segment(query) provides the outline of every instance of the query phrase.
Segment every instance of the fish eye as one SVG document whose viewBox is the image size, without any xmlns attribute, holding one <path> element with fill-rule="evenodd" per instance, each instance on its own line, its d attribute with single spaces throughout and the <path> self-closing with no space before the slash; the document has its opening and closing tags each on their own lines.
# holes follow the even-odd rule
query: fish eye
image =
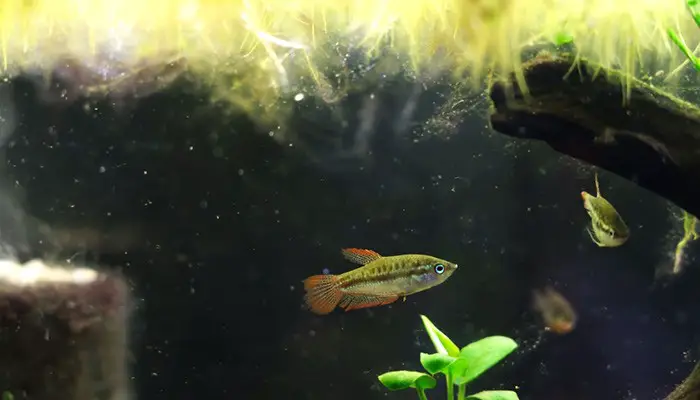
<svg viewBox="0 0 700 400">
<path fill-rule="evenodd" d="M 441 274 L 444 273 L 445 269 L 444 265 L 442 264 L 436 264 L 434 267 L 434 269 L 437 274 Z"/>
</svg>

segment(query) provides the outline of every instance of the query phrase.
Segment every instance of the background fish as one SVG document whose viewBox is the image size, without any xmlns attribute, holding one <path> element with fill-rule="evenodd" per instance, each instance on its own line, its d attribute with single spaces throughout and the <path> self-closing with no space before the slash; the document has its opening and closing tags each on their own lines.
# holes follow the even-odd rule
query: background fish
<svg viewBox="0 0 700 400">
<path fill-rule="evenodd" d="M 584 191 L 580 192 L 584 202 L 584 207 L 591 219 L 591 229 L 587 228 L 588 233 L 592 240 L 600 247 L 616 247 L 621 245 L 626 242 L 630 234 L 629 229 L 616 210 L 600 193 L 597 172 L 595 175 L 596 197 Z"/>
<path fill-rule="evenodd" d="M 577 320 L 577 316 L 571 304 L 558 292 L 550 287 L 546 287 L 543 291 L 533 290 L 533 307 L 541 316 L 546 327 L 551 331 L 558 334 L 565 334 L 570 332 L 574 329 Z"/>
<path fill-rule="evenodd" d="M 315 275 L 304 280 L 305 301 L 313 313 L 324 315 L 329 313 L 339 306 L 346 311 L 389 304 L 402 297 L 425 290 L 440 284 L 450 277 L 457 268 L 457 264 L 428 255 L 410 254 L 384 257 L 371 250 L 350 248 L 341 250 L 345 258 L 363 266 L 339 275 Z"/>
</svg>

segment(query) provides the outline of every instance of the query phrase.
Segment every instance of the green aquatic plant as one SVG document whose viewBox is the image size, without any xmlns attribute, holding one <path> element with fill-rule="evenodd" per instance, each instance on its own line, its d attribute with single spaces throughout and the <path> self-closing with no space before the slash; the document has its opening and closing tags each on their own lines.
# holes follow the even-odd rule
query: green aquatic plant
<svg viewBox="0 0 700 400">
<path fill-rule="evenodd" d="M 670 38 L 683 53 L 691 64 L 692 63 L 696 70 L 700 71 L 700 59 L 694 55 L 694 51 L 690 50 L 681 37 L 675 30 L 669 28 L 667 32 Z M 686 3 L 689 11 L 697 26 L 700 28 L 700 10 L 697 8 L 700 4 L 699 0 L 687 0 Z"/>
<path fill-rule="evenodd" d="M 698 27 L 700 27 L 700 13 L 698 10 L 698 5 L 700 5 L 700 3 L 696 0 L 687 0 L 686 4 L 687 4 L 689 11 L 695 22 Z"/>
<path fill-rule="evenodd" d="M 9 391 L 3 391 L 2 396 L 2 400 L 14 400 L 14 395 Z"/>
<path fill-rule="evenodd" d="M 566 31 L 560 31 L 555 34 L 551 41 L 557 46 L 561 46 L 573 43 L 574 39 L 572 35 Z"/>
<path fill-rule="evenodd" d="M 691 241 L 697 240 L 700 236 L 696 230 L 697 218 L 686 211 L 682 209 L 683 215 L 683 219 L 684 235 L 676 246 L 674 257 L 673 273 L 675 274 L 679 273 L 682 265 L 682 261 L 685 253 L 685 249 Z"/>
<path fill-rule="evenodd" d="M 469 344 L 461 349 L 446 335 L 441 331 L 425 316 L 421 315 L 422 322 L 436 350 L 433 354 L 420 353 L 420 359 L 421 363 L 427 373 L 412 371 L 393 371 L 382 374 L 378 378 L 381 383 L 390 390 L 404 390 L 412 387 L 417 391 L 419 399 L 427 400 L 426 390 L 434 388 L 436 384 L 435 375 L 441 374 L 446 377 L 447 400 L 454 400 L 454 387 L 458 386 L 457 400 L 518 400 L 517 394 L 513 391 L 502 390 L 494 391 L 484 391 L 466 396 L 466 386 L 500 361 L 517 348 L 517 343 L 508 337 L 500 336 L 491 336 Z"/>
<path fill-rule="evenodd" d="M 698 238 L 698 234 L 696 230 L 697 218 L 689 213 L 683 209 L 684 225 L 684 236 L 683 240 L 694 240 Z"/>
<path fill-rule="evenodd" d="M 392 371 L 382 374 L 378 378 L 382 384 L 390 390 L 394 391 L 399 390 L 404 390 L 410 388 L 414 388 L 417 392 L 419 399 L 423 400 L 427 400 L 425 390 L 434 388 L 437 384 L 435 378 L 428 374 L 414 371 L 401 371 Z"/>
</svg>

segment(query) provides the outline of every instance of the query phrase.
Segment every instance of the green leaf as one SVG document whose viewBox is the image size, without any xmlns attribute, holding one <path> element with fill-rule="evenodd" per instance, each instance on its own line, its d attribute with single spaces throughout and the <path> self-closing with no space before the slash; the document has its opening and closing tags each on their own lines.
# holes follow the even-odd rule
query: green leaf
<svg viewBox="0 0 700 400">
<path fill-rule="evenodd" d="M 430 338 L 438 353 L 449 355 L 453 357 L 458 357 L 460 353 L 459 348 L 424 315 L 420 315 L 425 328 Z"/>
<path fill-rule="evenodd" d="M 464 358 L 458 358 L 448 367 L 447 372 L 452 378 L 455 385 L 461 384 L 462 383 L 457 381 L 466 374 L 470 366 L 470 361 Z"/>
<path fill-rule="evenodd" d="M 422 372 L 410 371 L 405 371 L 391 371 L 378 376 L 379 381 L 388 389 L 393 391 L 411 388 L 421 389 L 425 390 L 434 388 L 436 385 L 436 380 L 431 376 Z"/>
<path fill-rule="evenodd" d="M 437 373 L 444 373 L 444 370 L 452 364 L 457 358 L 450 356 L 446 354 L 436 353 L 432 354 L 420 353 L 420 361 L 426 371 L 433 375 Z"/>
<path fill-rule="evenodd" d="M 475 379 L 487 370 L 500 361 L 517 348 L 517 343 L 508 337 L 500 336 L 491 336 L 472 343 L 461 349 L 459 358 L 467 360 L 467 364 L 466 368 L 458 373 L 454 371 L 455 375 L 453 377 L 456 385 L 465 384 Z"/>
<path fill-rule="evenodd" d="M 573 42 L 574 39 L 572 35 L 568 33 L 561 31 L 563 32 L 558 32 L 554 37 L 554 43 L 558 46 L 564 45 Z"/>
<path fill-rule="evenodd" d="M 14 398 L 13 394 L 9 391 L 4 391 L 2 394 L 2 400 L 14 400 Z"/>
<path fill-rule="evenodd" d="M 470 395 L 464 400 L 519 400 L 517 393 L 513 391 L 483 391 L 476 394 Z"/>
</svg>

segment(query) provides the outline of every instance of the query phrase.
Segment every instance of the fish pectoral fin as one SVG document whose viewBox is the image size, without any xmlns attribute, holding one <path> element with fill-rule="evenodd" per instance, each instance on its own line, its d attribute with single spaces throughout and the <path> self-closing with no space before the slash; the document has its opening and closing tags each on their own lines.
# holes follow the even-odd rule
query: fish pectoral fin
<svg viewBox="0 0 700 400">
<path fill-rule="evenodd" d="M 378 306 L 390 304 L 396 301 L 400 297 L 396 295 L 387 296 L 352 294 L 346 294 L 338 305 L 346 311 Z"/>
<path fill-rule="evenodd" d="M 597 238 L 593 233 L 590 228 L 587 227 L 586 230 L 590 237 L 593 242 L 600 247 L 605 247 L 603 243 L 597 239 Z"/>
<path fill-rule="evenodd" d="M 346 248 L 341 250 L 342 254 L 347 260 L 361 265 L 365 265 L 382 257 L 380 254 L 374 251 L 366 249 L 352 248 Z"/>
</svg>

